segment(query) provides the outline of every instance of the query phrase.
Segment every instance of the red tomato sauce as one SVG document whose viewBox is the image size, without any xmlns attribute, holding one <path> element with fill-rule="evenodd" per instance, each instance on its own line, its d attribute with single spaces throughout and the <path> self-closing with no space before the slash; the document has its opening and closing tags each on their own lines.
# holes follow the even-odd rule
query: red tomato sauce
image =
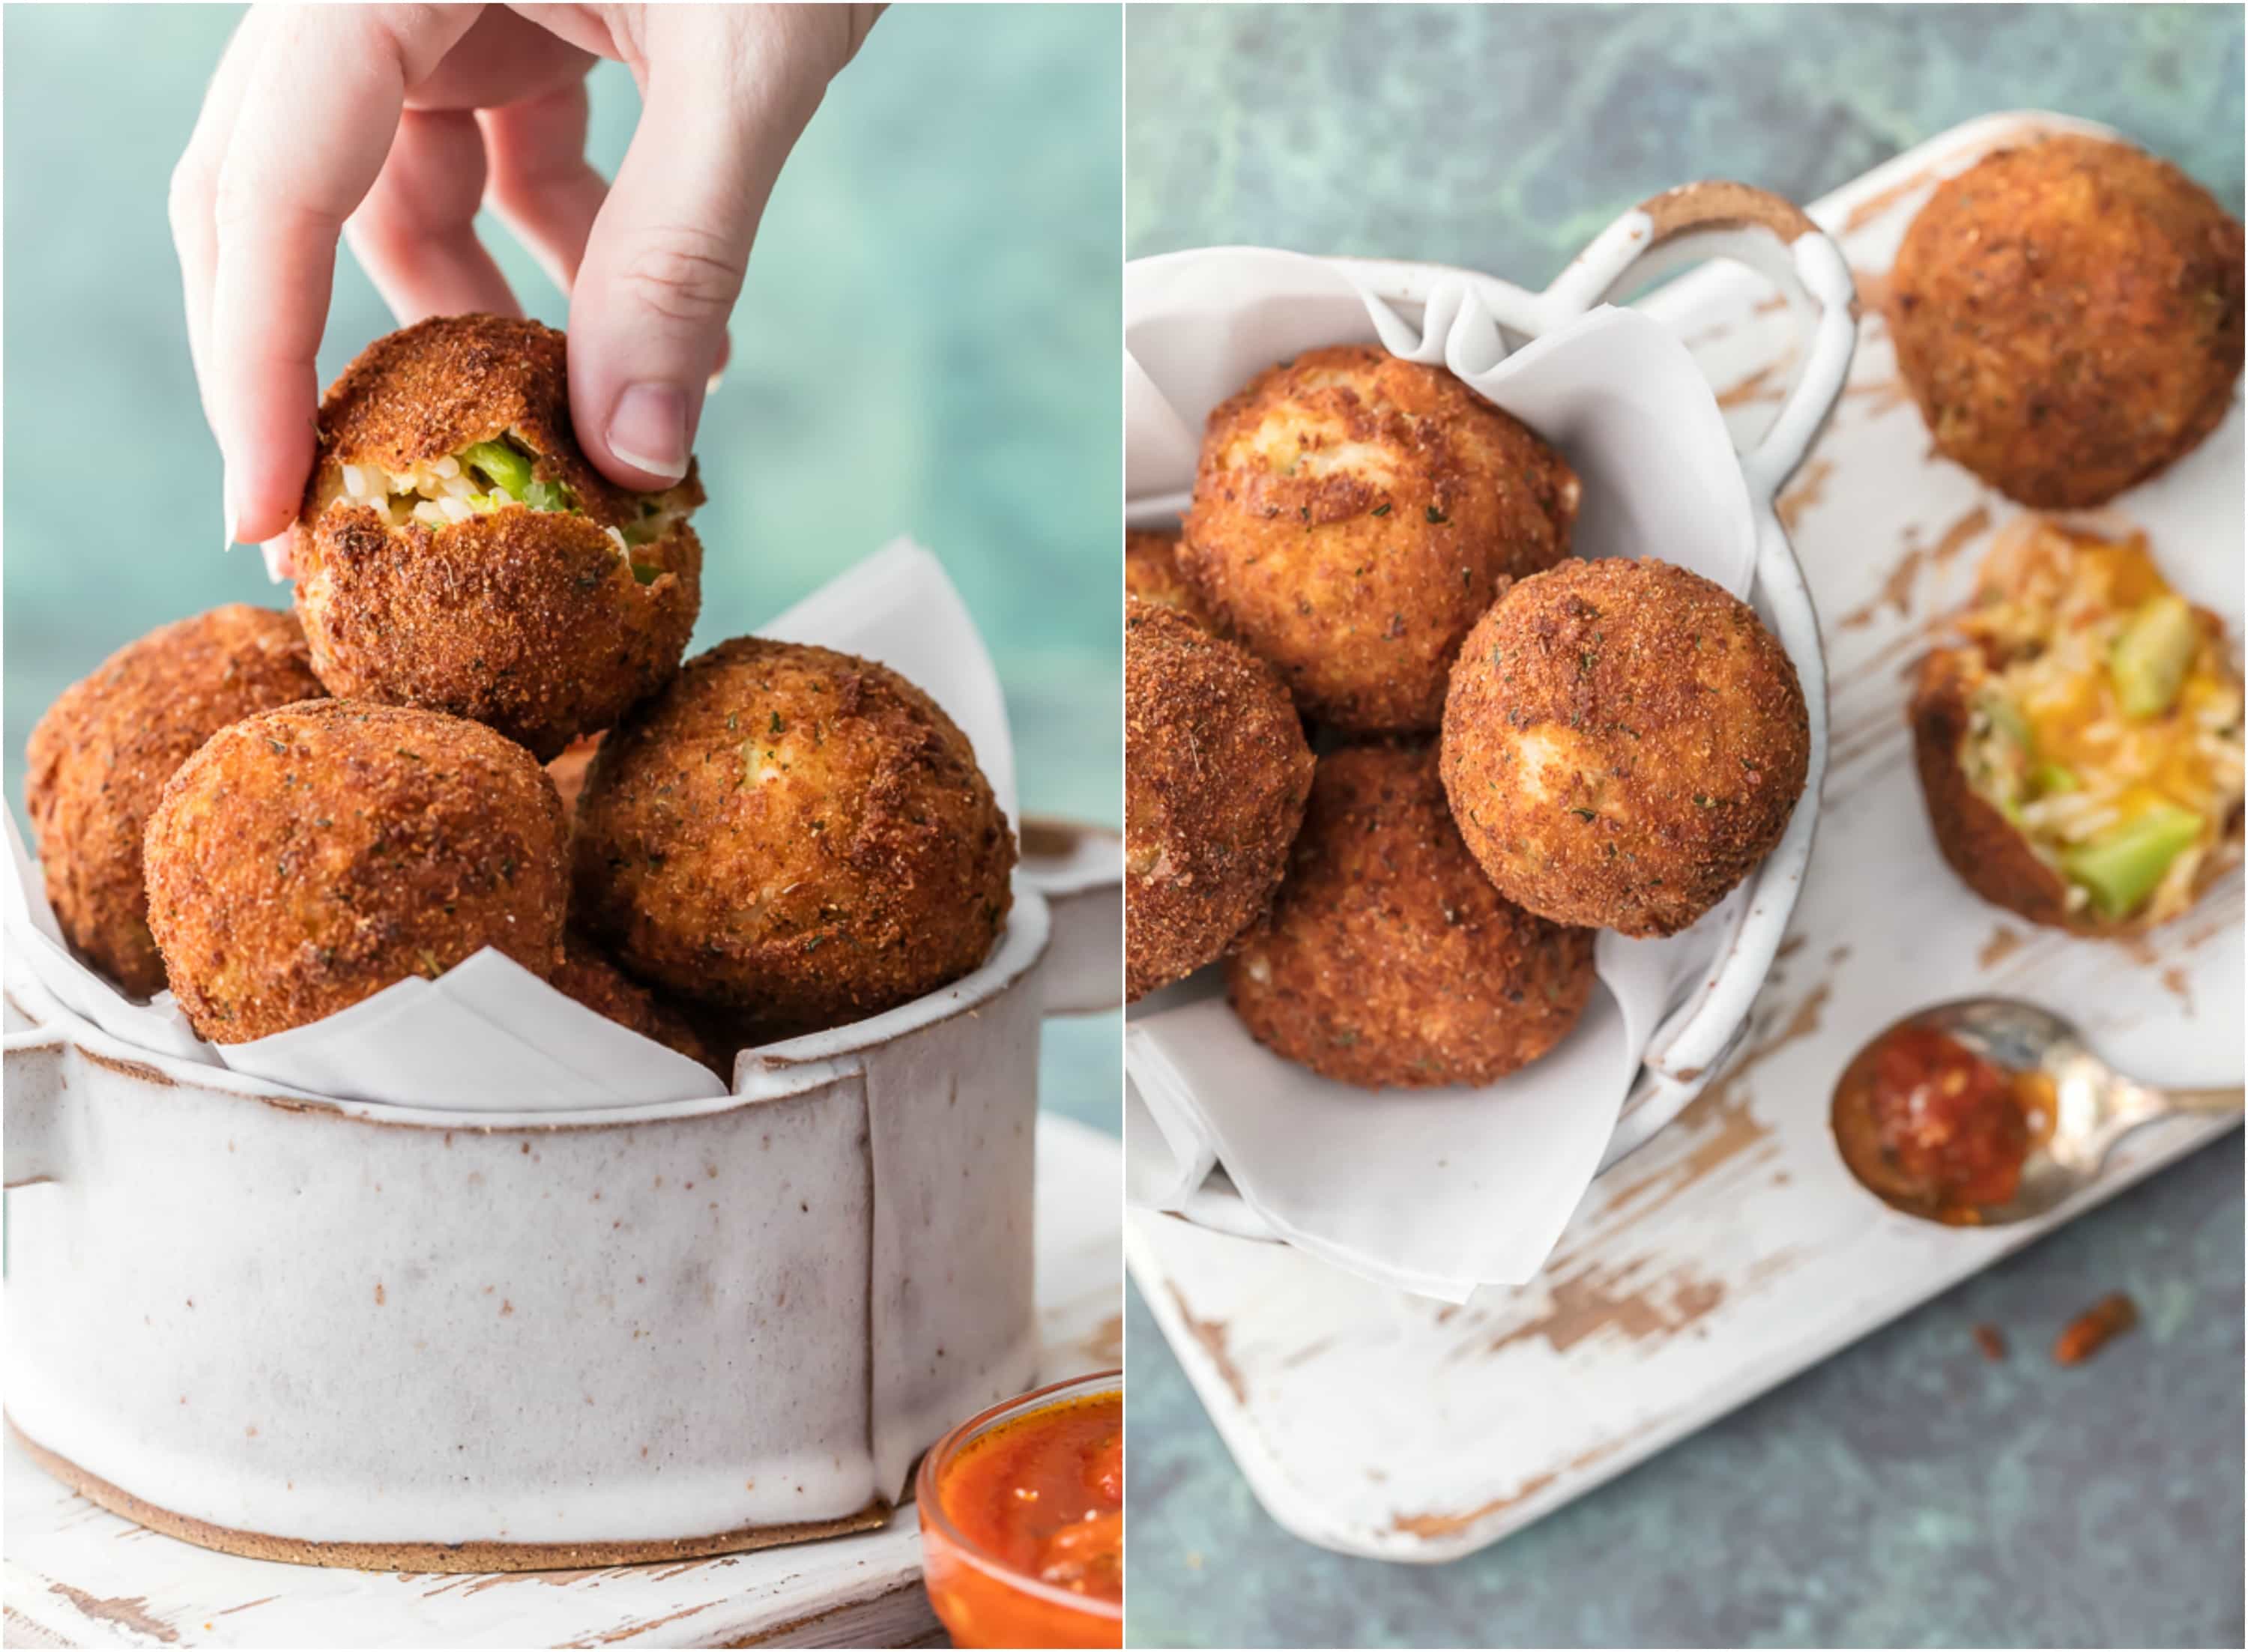
<svg viewBox="0 0 2248 1652">
<path fill-rule="evenodd" d="M 2044 1075 L 2012 1072 L 1990 1061 L 1957 1039 L 1927 1027 L 1902 1027 L 1884 1037 L 1853 1067 L 1837 1102 L 1836 1126 L 1844 1152 L 1868 1182 L 1898 1192 L 1945 1222 L 1973 1223 L 1980 1208 L 2003 1205 L 2015 1198 L 2031 1147 L 2051 1128 L 2052 1098 Z"/>
<path fill-rule="evenodd" d="M 943 1476 L 939 1494 L 946 1515 L 969 1542 L 1010 1567 L 1060 1589 L 1108 1601 L 1121 1601 L 1122 1589 L 1122 1413 L 1121 1395 L 1113 1394 L 1062 1402 L 1003 1423 L 969 1443 Z"/>
</svg>

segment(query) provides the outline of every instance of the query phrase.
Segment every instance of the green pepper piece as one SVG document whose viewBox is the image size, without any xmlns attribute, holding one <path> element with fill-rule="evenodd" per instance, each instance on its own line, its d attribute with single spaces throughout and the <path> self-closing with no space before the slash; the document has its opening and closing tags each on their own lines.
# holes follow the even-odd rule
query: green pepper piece
<svg viewBox="0 0 2248 1652">
<path fill-rule="evenodd" d="M 531 463 L 526 456 L 502 442 L 483 442 L 469 445 L 459 456 L 463 463 L 482 473 L 495 488 L 518 501 L 523 501 L 534 481 Z"/>
<path fill-rule="evenodd" d="M 2138 608 L 2113 644 L 2108 663 L 2120 707 L 2128 716 L 2142 720 L 2164 714 L 2174 705 L 2198 648 L 2197 630 L 2190 604 L 2173 593 L 2151 598 Z"/>
<path fill-rule="evenodd" d="M 545 511 L 562 511 L 574 509 L 574 504 L 571 491 L 566 483 L 535 480 L 529 483 L 523 495 L 525 503 L 535 510 Z"/>
<path fill-rule="evenodd" d="M 2200 838 L 2203 823 L 2197 812 L 2169 805 L 2158 805 L 2063 854 L 2062 868 L 2070 880 L 2087 889 L 2101 916 L 2112 920 L 2123 918 L 2145 901 L 2177 856 Z"/>
<path fill-rule="evenodd" d="M 641 586 L 650 585 L 661 577 L 666 571 L 651 564 L 635 561 L 628 564 L 635 581 Z"/>
<path fill-rule="evenodd" d="M 2038 795 L 2043 796 L 2075 792 L 2080 789 L 2080 782 L 2073 771 L 2064 765 L 2050 761 L 2044 761 L 2036 764 L 2032 776 L 2032 787 Z"/>
</svg>

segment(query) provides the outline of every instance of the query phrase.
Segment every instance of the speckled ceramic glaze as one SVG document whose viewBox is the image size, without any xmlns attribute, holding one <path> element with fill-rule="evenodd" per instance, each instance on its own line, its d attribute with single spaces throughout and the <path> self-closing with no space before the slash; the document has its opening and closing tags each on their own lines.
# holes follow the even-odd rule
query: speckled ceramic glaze
<svg viewBox="0 0 2248 1652">
<path fill-rule="evenodd" d="M 1053 924 L 1037 881 L 1022 873 L 1002 943 L 975 975 L 894 1012 L 746 1056 L 729 1098 L 604 1112 L 464 1114 L 303 1100 L 210 1066 L 151 1057 L 106 1037 L 11 974 L 6 1068 L 8 1420 L 48 1464 L 100 1501 L 198 1542 L 278 1558 L 431 1570 L 593 1564 L 711 1552 L 847 1527 L 901 1498 L 917 1453 L 960 1417 L 1021 1389 L 1034 1377 L 1031 1205 L 1038 1024 L 1047 1007 L 1115 1002 L 1116 959 L 1066 979 L 1045 965 Z M 1077 923 L 1107 916 L 1074 864 L 1066 885 Z"/>
</svg>

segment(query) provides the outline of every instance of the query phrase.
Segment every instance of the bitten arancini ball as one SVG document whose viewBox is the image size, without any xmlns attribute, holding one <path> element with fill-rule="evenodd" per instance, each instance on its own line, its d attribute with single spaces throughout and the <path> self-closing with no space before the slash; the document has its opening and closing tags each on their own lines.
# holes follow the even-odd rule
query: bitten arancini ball
<svg viewBox="0 0 2248 1652">
<path fill-rule="evenodd" d="M 1211 620 L 1199 596 L 1180 571 L 1177 560 L 1179 540 L 1174 536 L 1147 531 L 1127 531 L 1125 548 L 1125 588 L 1127 594 L 1148 602 L 1175 609 L 1208 628 Z"/>
<path fill-rule="evenodd" d="M 563 959 L 551 978 L 552 985 L 583 1006 L 715 1071 L 717 1063 L 688 1016 L 624 974 L 598 946 L 577 934 L 565 934 Z"/>
<path fill-rule="evenodd" d="M 580 735 L 605 729 L 674 675 L 699 610 L 702 548 L 686 518 L 704 496 L 695 474 L 664 493 L 636 495 L 613 486 L 583 457 L 570 425 L 565 335 L 534 322 L 476 315 L 432 319 L 376 341 L 344 371 L 321 404 L 319 453 L 291 538 L 298 608 L 320 677 L 336 695 L 435 709 L 489 724 L 547 760 Z"/>
<path fill-rule="evenodd" d="M 1977 572 L 1975 597 L 1921 663 L 1909 712 L 1918 775 L 1936 841 L 1944 859 L 1977 895 L 2033 922 L 2096 936 L 2139 933 L 2193 910 L 2210 885 L 2237 863 L 2243 812 L 2243 683 L 2222 619 L 2189 602 L 2163 576 L 2143 535 L 2109 540 L 2028 516 L 2004 531 Z"/>
<path fill-rule="evenodd" d="M 1125 655 L 1126 764 L 1125 867 L 1127 997 L 1134 1000 L 1216 959 L 1264 909 L 1283 872 L 1312 781 L 1313 760 L 1285 689 L 1271 668 L 1233 643 L 1212 635 L 1175 610 L 1127 597 Z"/>
<path fill-rule="evenodd" d="M 545 978 L 559 962 L 567 888 L 561 808 L 552 785 L 527 751 L 482 725 L 423 710 L 330 699 L 291 705 L 242 720 L 218 732 L 171 779 L 147 830 L 146 855 L 150 924 L 178 1001 L 200 1035 L 216 1043 L 243 1043 L 323 1019 L 408 977 L 436 977 L 489 945 Z"/>
<path fill-rule="evenodd" d="M 1899 365 L 1940 450 L 2020 503 L 2047 510 L 2094 506 L 2162 470 L 2203 440 L 2224 416 L 2244 361 L 2243 230 L 2208 193 L 2170 163 L 2125 144 L 2066 134 L 1993 154 L 1939 187 L 1909 226 L 1888 278 L 1888 310 Z"/>
<path fill-rule="evenodd" d="M 1010 912 L 1015 840 L 965 736 L 930 696 L 881 664 L 823 648 L 748 637 L 728 641 L 688 662 L 673 683 L 604 737 L 580 799 L 573 849 L 578 920 L 635 977 L 684 997 L 741 1015 L 767 1039 L 859 1020 L 938 989 L 982 965 Z"/>
<path fill-rule="evenodd" d="M 1806 782 L 1811 739 L 1806 701 L 1792 663 L 1751 607 L 1703 577 L 1655 559 L 1573 562 L 1515 584 L 1475 627 L 1453 671 L 1442 738 L 1443 776 L 1463 838 L 1501 895 L 1550 920 L 1648 937 L 1687 928 L 1731 891 L 1779 840 Z"/>
<path fill-rule="evenodd" d="M 37 838 L 48 898 L 68 939 L 93 964 L 134 997 L 149 997 L 167 985 L 163 963 L 148 929 L 142 847 L 146 826 L 171 776 L 215 732 L 248 715 L 323 695 L 297 620 L 289 614 L 236 603 L 160 627 L 120 650 L 58 697 L 35 727 L 27 746 L 27 808 Z"/>
<path fill-rule="evenodd" d="M 1352 733 L 1434 730 L 1441 719 L 1448 671 L 1468 630 L 1491 601 L 1502 579 L 1546 569 L 1566 557 L 1580 489 L 1573 470 L 1543 440 L 1443 370 L 1404 360 L 1371 346 L 1348 346 L 1311 351 L 1265 372 L 1210 415 L 1179 564 L 1224 630 L 1278 668 L 1305 716 Z"/>
<path fill-rule="evenodd" d="M 1246 934 L 1225 966 L 1231 1005 L 1253 1035 L 1277 1052 L 1333 1080 L 1369 1088 L 1485 1084 L 1543 1057 L 1575 1025 L 1594 984 L 1593 932 L 1536 918 L 1498 895 L 1469 852 L 1450 812 L 1433 742 L 1345 747 L 1319 757 L 1305 819 L 1269 916 Z"/>
</svg>

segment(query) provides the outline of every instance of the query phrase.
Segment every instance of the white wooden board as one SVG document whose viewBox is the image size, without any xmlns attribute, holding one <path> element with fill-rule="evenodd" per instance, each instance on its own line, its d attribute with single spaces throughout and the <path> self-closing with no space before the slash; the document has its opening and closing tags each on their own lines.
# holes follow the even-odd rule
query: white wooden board
<svg viewBox="0 0 2248 1652">
<path fill-rule="evenodd" d="M 1861 1042 L 1914 1007 L 1982 991 L 2029 997 L 2074 1018 L 2110 1059 L 2157 1082 L 2239 1083 L 2242 883 L 2238 867 L 2196 910 L 2141 945 L 2083 942 L 2030 928 L 1971 896 L 1939 860 L 1922 813 L 1904 718 L 1910 671 L 1931 630 L 1967 596 L 1978 556 L 2018 508 L 1932 454 L 1872 300 L 1904 230 L 1936 179 L 2025 129 L 2074 123 L 2012 114 L 1970 123 L 1897 159 L 1811 209 L 1843 244 L 1868 299 L 1851 383 L 1829 429 L 1780 503 L 1817 601 L 1829 653 L 1833 755 L 1808 884 L 1739 1058 L 1676 1123 L 1595 1182 L 1538 1284 L 1450 1308 L 1356 1282 L 1285 1246 L 1230 1237 L 1141 1210 L 1127 1219 L 1126 1256 L 1152 1311 L 1253 1490 L 1276 1520 L 1309 1541 L 1350 1553 L 1415 1562 L 1450 1559 L 1515 1531 L 2231 1127 L 2176 1121 L 2131 1139 L 2101 1185 L 2041 1222 L 1992 1232 L 1936 1228 L 1894 1215 L 1848 1180 L 1826 1121 L 1833 1080 Z M 2225 425 L 2171 472 L 2117 502 L 2113 519 L 2148 529 L 2157 560 L 2187 593 L 2239 624 L 2243 553 L 2243 424 L 2238 401 Z M 1790 381 L 1790 328 L 1771 289 L 1739 270 L 1715 266 L 1657 291 L 1646 305 L 1695 350 L 1741 431 L 1755 435 Z"/>
<path fill-rule="evenodd" d="M 920 1585 L 921 1544 L 913 1506 L 903 1506 L 882 1532 L 698 1561 L 575 1572 L 401 1576 L 302 1567 L 218 1554 L 157 1535 L 96 1507 L 39 1472 L 10 1438 L 5 1454 L 5 1553 L 0 1580 L 6 1645 L 268 1647 L 904 1646 L 940 1634 Z M 1041 1115 L 1038 1143 L 1037 1282 L 1044 1381 L 1121 1365 L 1121 1325 L 1118 1256 L 1121 1162 L 1116 1139 L 1055 1115 Z"/>
</svg>

